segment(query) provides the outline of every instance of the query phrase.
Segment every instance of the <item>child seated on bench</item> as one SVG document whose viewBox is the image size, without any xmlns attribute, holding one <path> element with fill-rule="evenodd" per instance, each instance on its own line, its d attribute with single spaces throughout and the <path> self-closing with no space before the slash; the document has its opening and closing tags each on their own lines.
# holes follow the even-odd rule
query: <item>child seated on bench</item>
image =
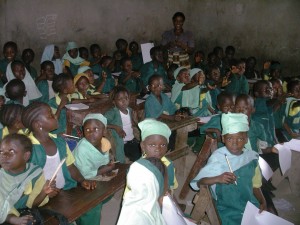
<svg viewBox="0 0 300 225">
<path fill-rule="evenodd" d="M 222 114 L 221 125 L 222 123 L 222 139 L 225 144 L 225 146 L 216 150 L 210 157 L 206 165 L 192 181 L 191 185 L 194 190 L 199 190 L 200 185 L 211 185 L 212 194 L 216 202 L 217 209 L 223 225 L 240 225 L 247 202 L 251 202 L 260 208 L 260 212 L 266 209 L 266 203 L 260 188 L 262 184 L 262 178 L 258 162 L 258 154 L 251 150 L 244 148 L 245 145 L 248 141 L 247 133 L 249 129 L 248 120 L 246 115 L 239 113 L 230 113 L 226 114 Z"/>
</svg>

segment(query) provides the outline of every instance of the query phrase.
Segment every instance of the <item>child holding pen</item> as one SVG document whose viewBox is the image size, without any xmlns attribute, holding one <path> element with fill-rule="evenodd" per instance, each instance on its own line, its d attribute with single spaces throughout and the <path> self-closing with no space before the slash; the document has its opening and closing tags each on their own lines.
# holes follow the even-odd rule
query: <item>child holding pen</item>
<svg viewBox="0 0 300 225">
<path fill-rule="evenodd" d="M 191 185 L 194 190 L 199 190 L 200 185 L 211 185 L 212 194 L 216 202 L 217 209 L 223 225 L 240 225 L 246 205 L 248 201 L 259 207 L 261 211 L 266 209 L 266 202 L 260 189 L 262 182 L 261 174 L 258 163 L 258 154 L 251 150 L 244 148 L 245 145 L 248 141 L 247 131 L 249 130 L 248 120 L 246 115 L 239 113 L 230 113 L 226 114 L 222 114 L 221 125 L 222 123 L 222 140 L 226 146 L 216 150 L 210 157 L 206 166 L 200 170 L 199 174 L 192 180 Z"/>
</svg>

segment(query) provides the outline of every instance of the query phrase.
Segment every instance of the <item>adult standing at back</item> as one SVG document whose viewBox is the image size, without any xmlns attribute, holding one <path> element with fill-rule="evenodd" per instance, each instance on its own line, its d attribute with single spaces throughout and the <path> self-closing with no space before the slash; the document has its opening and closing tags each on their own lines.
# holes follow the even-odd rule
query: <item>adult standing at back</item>
<svg viewBox="0 0 300 225">
<path fill-rule="evenodd" d="M 185 21 L 185 15 L 181 12 L 177 12 L 173 15 L 172 19 L 174 27 L 173 29 L 164 32 L 162 36 L 162 45 L 166 51 L 167 53 L 169 66 L 172 63 L 180 65 L 178 66 L 190 67 L 189 56 L 189 55 L 193 53 L 195 45 L 194 40 L 194 38 L 192 32 L 183 30 L 183 25 Z"/>
</svg>

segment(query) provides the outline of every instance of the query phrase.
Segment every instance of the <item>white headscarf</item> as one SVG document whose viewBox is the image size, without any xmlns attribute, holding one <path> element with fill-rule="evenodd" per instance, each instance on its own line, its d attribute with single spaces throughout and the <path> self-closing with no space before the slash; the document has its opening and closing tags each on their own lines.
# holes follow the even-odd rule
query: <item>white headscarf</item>
<svg viewBox="0 0 300 225">
<path fill-rule="evenodd" d="M 155 225 L 165 225 L 165 222 L 162 216 L 161 210 L 158 201 L 160 194 L 160 186 L 156 176 L 148 169 L 143 165 L 136 161 L 130 167 L 129 171 L 127 175 L 127 184 L 130 190 L 124 196 L 123 203 L 120 215 L 118 221 L 117 225 Z"/>
<path fill-rule="evenodd" d="M 25 97 L 23 99 L 23 105 L 25 106 L 29 105 L 29 101 L 32 100 L 34 100 L 40 98 L 42 95 L 38 89 L 35 83 L 25 66 L 25 76 L 23 80 L 22 81 L 24 82 L 26 89 L 27 93 Z M 11 67 L 11 63 L 9 63 L 7 67 L 6 74 L 6 75 L 8 82 L 16 78 L 13 73 Z M 3 87 L 6 88 L 6 85 Z"/>
<path fill-rule="evenodd" d="M 62 73 L 62 60 L 60 59 L 51 60 L 53 59 L 53 57 L 55 49 L 55 45 L 51 44 L 49 45 L 47 45 L 44 49 L 41 60 L 41 64 L 45 61 L 52 61 L 54 65 L 55 70 L 55 74 L 59 74 Z"/>
</svg>

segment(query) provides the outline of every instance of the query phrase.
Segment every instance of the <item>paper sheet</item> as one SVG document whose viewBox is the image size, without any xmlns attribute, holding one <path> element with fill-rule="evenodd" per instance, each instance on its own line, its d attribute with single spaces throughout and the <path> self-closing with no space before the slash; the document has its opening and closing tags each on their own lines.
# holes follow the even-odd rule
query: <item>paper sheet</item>
<svg viewBox="0 0 300 225">
<path fill-rule="evenodd" d="M 103 181 L 109 181 L 116 176 L 117 176 L 118 172 L 118 169 L 114 169 L 116 170 L 112 170 L 112 175 L 108 176 L 103 175 L 99 175 L 93 178 L 92 178 L 88 180 Z"/>
<path fill-rule="evenodd" d="M 143 43 L 145 44 L 141 44 L 141 49 L 143 60 L 143 62 L 144 64 L 151 61 L 152 60 L 150 54 L 150 49 L 155 46 L 154 45 L 153 43 Z"/>
<path fill-rule="evenodd" d="M 292 225 L 294 224 L 281 218 L 277 216 L 266 211 L 263 211 L 263 212 L 259 214 L 259 209 L 254 205 L 248 201 L 245 209 L 241 225 L 287 225 Z"/>
<path fill-rule="evenodd" d="M 296 151 L 300 152 L 300 140 L 296 139 L 292 139 L 288 142 L 285 142 L 284 145 L 285 146 L 290 149 Z"/>
<path fill-rule="evenodd" d="M 77 103 L 79 104 L 69 104 L 65 105 L 66 108 L 72 110 L 79 110 L 88 109 L 89 107 L 89 106 L 82 103 Z"/>
<path fill-rule="evenodd" d="M 163 199 L 162 214 L 164 218 L 167 225 L 197 225 L 183 217 L 183 213 L 181 211 L 176 205 L 174 201 L 168 196 L 170 195 L 166 195 Z"/>
<path fill-rule="evenodd" d="M 200 119 L 199 120 L 198 122 L 203 123 L 204 123 L 204 124 L 209 122 L 211 118 L 215 116 L 216 115 L 218 114 L 213 115 L 204 117 L 196 117 Z"/>
<path fill-rule="evenodd" d="M 282 174 L 285 175 L 286 171 L 291 168 L 291 151 L 290 149 L 285 146 L 287 145 L 284 145 L 278 144 L 274 146 L 277 150 L 278 148 L 279 160 L 280 166 Z"/>
<path fill-rule="evenodd" d="M 111 73 L 113 76 L 118 77 L 120 76 L 121 72 L 117 72 L 115 73 Z"/>
<path fill-rule="evenodd" d="M 144 102 L 146 100 L 142 99 L 136 99 L 136 104 L 138 105 Z"/>
<path fill-rule="evenodd" d="M 271 168 L 267 162 L 261 157 L 259 157 L 259 160 L 258 160 L 260 168 L 261 168 L 262 174 L 263 176 L 267 181 L 272 177 L 273 173 L 272 169 Z"/>
</svg>

